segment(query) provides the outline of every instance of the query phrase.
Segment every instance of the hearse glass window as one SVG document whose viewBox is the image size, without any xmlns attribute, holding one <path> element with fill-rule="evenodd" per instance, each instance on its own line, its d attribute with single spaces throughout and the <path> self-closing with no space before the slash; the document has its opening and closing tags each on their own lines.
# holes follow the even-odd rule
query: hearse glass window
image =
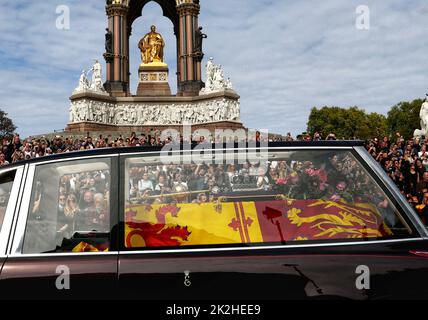
<svg viewBox="0 0 428 320">
<path fill-rule="evenodd" d="M 379 186 L 350 151 L 302 151 L 279 152 L 257 164 L 235 160 L 231 163 L 213 164 L 180 163 L 178 158 L 169 164 L 144 158 L 127 158 L 125 168 L 126 195 L 125 204 L 125 247 L 129 249 L 228 245 L 303 244 L 309 241 L 331 241 L 403 238 L 411 236 L 411 229 Z"/>
<path fill-rule="evenodd" d="M 11 171 L 0 175 L 0 230 L 1 232 L 3 222 L 6 212 L 10 197 L 11 191 L 13 184 L 16 172 L 17 171 Z"/>
<path fill-rule="evenodd" d="M 108 251 L 110 235 L 110 159 L 93 159 L 91 160 L 80 160 L 41 165 L 36 167 L 28 219 L 24 238 L 23 253 L 27 254 L 65 252 L 99 252 Z"/>
</svg>

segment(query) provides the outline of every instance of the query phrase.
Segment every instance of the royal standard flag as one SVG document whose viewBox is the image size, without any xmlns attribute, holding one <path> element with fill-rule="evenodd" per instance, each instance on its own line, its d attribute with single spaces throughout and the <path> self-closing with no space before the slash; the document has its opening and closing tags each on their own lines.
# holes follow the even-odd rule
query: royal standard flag
<svg viewBox="0 0 428 320">
<path fill-rule="evenodd" d="M 347 204 L 343 202 L 337 202 L 318 200 L 278 200 L 276 201 L 212 203 L 197 204 L 157 205 L 134 205 L 126 207 L 125 226 L 125 244 L 127 248 L 160 247 L 262 243 L 281 243 L 293 241 L 337 239 L 372 238 L 380 238 L 392 235 L 391 231 L 385 224 L 376 208 L 369 204 Z"/>
</svg>

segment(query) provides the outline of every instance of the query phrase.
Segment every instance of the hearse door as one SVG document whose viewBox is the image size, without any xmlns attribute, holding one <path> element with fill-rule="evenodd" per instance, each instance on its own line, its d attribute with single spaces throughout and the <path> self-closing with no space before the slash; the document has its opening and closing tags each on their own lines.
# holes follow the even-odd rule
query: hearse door
<svg viewBox="0 0 428 320">
<path fill-rule="evenodd" d="M 28 172 L 20 206 L 19 215 L 14 224 L 14 238 L 8 250 L 9 255 L 0 276 L 2 287 L 1 295 L 5 298 L 32 298 L 39 299 L 48 298 L 59 299 L 64 298 L 93 299 L 114 297 L 116 293 L 118 253 L 114 226 L 117 225 L 117 156 L 103 156 L 90 158 L 32 164 L 28 165 Z"/>
<path fill-rule="evenodd" d="M 251 241 L 251 226 L 255 229 L 254 217 L 246 216 L 242 210 L 250 210 L 255 207 L 241 202 L 227 201 L 223 203 L 212 199 L 203 199 L 204 188 L 197 184 L 203 181 L 201 167 L 190 165 L 163 165 L 158 156 L 138 156 L 121 157 L 121 176 L 120 195 L 121 224 L 119 236 L 120 242 L 119 274 L 120 296 L 126 299 L 166 299 L 170 300 L 191 299 L 232 299 L 286 297 L 295 298 L 305 297 L 305 285 L 309 281 L 299 273 L 299 258 L 290 259 L 282 257 L 276 258 L 277 250 L 247 250 L 245 243 Z M 220 187 L 227 188 L 227 176 L 217 177 Z M 234 242 L 235 246 L 224 247 L 230 242 Z M 293 265 L 297 265 L 297 272 Z"/>
<path fill-rule="evenodd" d="M 207 299 L 302 298 L 306 297 L 305 290 L 308 280 L 300 271 L 301 264 L 299 253 L 290 258 L 285 255 L 279 257 L 276 248 L 269 250 L 255 248 L 248 250 L 246 243 L 253 241 L 252 236 L 259 237 L 256 231 L 254 204 L 224 199 L 226 202 L 210 199 L 204 199 L 204 189 L 201 185 L 204 171 L 211 175 L 212 168 L 202 171 L 201 167 L 193 165 L 163 165 L 158 156 L 137 156 L 121 157 L 121 175 L 120 194 L 121 225 L 119 236 L 120 249 L 119 266 L 120 296 L 126 299 L 166 299 L 170 300 L 193 299 Z M 229 189 L 229 184 L 226 174 L 216 178 L 220 188 Z M 225 248 L 229 242 L 235 244 Z M 244 215 L 251 211 L 251 215 Z"/>
</svg>

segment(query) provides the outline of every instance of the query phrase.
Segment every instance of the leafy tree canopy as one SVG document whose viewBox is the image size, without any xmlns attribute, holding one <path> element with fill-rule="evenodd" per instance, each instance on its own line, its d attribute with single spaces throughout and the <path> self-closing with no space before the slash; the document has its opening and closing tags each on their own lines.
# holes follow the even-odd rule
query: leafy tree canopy
<svg viewBox="0 0 428 320">
<path fill-rule="evenodd" d="M 372 113 L 368 114 L 365 110 L 357 107 L 344 108 L 338 107 L 330 107 L 326 106 L 319 109 L 315 107 L 312 109 L 309 118 L 307 131 L 312 135 L 316 132 L 318 132 L 324 137 L 331 133 L 334 133 L 338 139 L 360 139 L 364 140 L 372 138 L 376 136 L 383 136 L 388 134 L 387 125 L 385 116 L 377 113 Z"/>
<path fill-rule="evenodd" d="M 1 110 L 0 111 L 0 139 L 3 139 L 4 137 L 8 137 L 13 135 L 17 127 L 13 124 L 12 120 L 7 116 L 8 114 Z"/>
<path fill-rule="evenodd" d="M 388 113 L 387 120 L 387 124 L 388 130 L 391 134 L 395 134 L 396 132 L 400 132 L 405 139 L 409 139 L 413 137 L 414 131 L 416 129 L 420 129 L 420 112 L 423 101 L 422 99 L 416 99 L 410 102 L 401 102 L 392 107 Z"/>
</svg>

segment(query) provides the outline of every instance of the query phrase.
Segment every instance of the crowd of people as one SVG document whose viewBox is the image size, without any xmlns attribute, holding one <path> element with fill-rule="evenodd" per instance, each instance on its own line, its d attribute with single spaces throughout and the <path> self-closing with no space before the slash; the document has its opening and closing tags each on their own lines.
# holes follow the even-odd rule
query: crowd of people
<svg viewBox="0 0 428 320">
<path fill-rule="evenodd" d="M 369 188 L 370 182 L 367 175 L 350 156 L 348 152 L 327 151 L 315 156 L 311 151 L 296 154 L 290 153 L 284 159 L 266 160 L 255 163 L 248 161 L 223 164 L 158 164 L 146 165 L 142 163 L 131 163 L 128 168 L 128 182 L 129 200 L 139 200 L 149 204 L 158 203 L 164 203 L 168 196 L 173 195 L 170 200 L 177 201 L 177 195 L 183 194 L 183 198 L 178 197 L 180 202 L 204 203 L 223 195 L 237 195 L 248 197 L 254 190 L 258 196 L 266 195 L 283 195 L 291 199 L 313 199 L 330 198 L 334 196 L 342 197 L 351 202 L 357 201 L 356 196 L 362 201 L 370 201 L 377 193 Z M 383 200 L 382 195 L 378 195 L 379 199 L 376 204 Z"/>
<path fill-rule="evenodd" d="M 110 228 L 109 223 L 109 173 L 106 169 L 105 171 L 96 171 L 70 175 L 65 175 L 60 179 L 58 215 L 58 233 L 64 234 L 73 233 L 74 231 L 91 230 L 103 231 L 107 232 Z"/>
<path fill-rule="evenodd" d="M 109 192 L 110 174 L 109 170 L 93 170 L 72 174 L 66 174 L 56 178 L 59 184 L 49 185 L 50 181 L 37 178 L 33 194 L 32 203 L 24 246 L 24 252 L 28 253 L 54 251 L 58 249 L 72 251 L 78 243 L 74 243 L 70 239 L 77 233 L 92 231 L 96 231 L 102 234 L 110 232 L 110 197 Z M 59 190 L 58 195 L 51 196 L 51 190 Z"/>
<path fill-rule="evenodd" d="M 60 153 L 92 149 L 107 148 L 134 147 L 138 146 L 157 147 L 174 142 L 188 142 L 195 143 L 208 142 L 204 136 L 191 137 L 193 139 L 187 139 L 180 136 L 175 136 L 167 134 L 163 136 L 161 132 L 153 129 L 150 133 L 138 135 L 134 132 L 127 136 L 119 135 L 114 137 L 111 134 L 106 136 L 100 135 L 94 138 L 87 134 L 87 136 L 78 138 L 71 136 L 66 137 L 58 135 L 50 139 L 44 137 L 21 139 L 18 133 L 11 138 L 5 136 L 0 143 L 1 147 L 0 154 L 0 166 L 24 160 Z M 258 131 L 253 138 L 260 140 L 261 135 Z M 274 138 L 274 141 L 279 141 L 279 138 Z"/>
<path fill-rule="evenodd" d="M 152 129 L 150 132 L 139 135 L 133 131 L 128 137 L 120 134 L 116 136 L 110 135 L 100 135 L 96 137 L 92 137 L 89 133 L 84 137 L 80 137 L 57 135 L 51 138 L 45 136 L 33 138 L 21 139 L 20 135 L 16 134 L 12 137 L 5 137 L 0 140 L 0 166 L 40 157 L 62 153 L 92 149 L 107 148 L 134 147 L 142 146 L 153 147 L 157 147 L 177 141 L 181 143 L 186 142 L 196 143 L 207 142 L 207 139 L 203 136 L 194 137 L 187 139 L 182 136 L 164 135 L 158 130 Z M 275 136 L 269 140 L 274 142 L 295 140 L 291 137 L 290 133 L 285 137 Z M 254 140 L 261 141 L 262 139 L 267 141 L 268 138 L 263 136 L 258 130 L 254 135 Z M 208 141 L 215 143 L 220 141 L 218 136 L 212 141 Z M 297 140 L 303 140 L 306 138 L 298 136 Z M 222 142 L 230 142 L 223 139 Z"/>
<path fill-rule="evenodd" d="M 398 132 L 393 140 L 386 137 L 372 139 L 365 144 L 368 151 L 382 167 L 388 175 L 395 183 L 402 193 L 424 220 L 427 225 L 428 221 L 428 158 L 427 143 L 418 138 L 410 139 L 406 141 Z"/>
<path fill-rule="evenodd" d="M 104 138 L 102 134 L 95 139 L 88 135 L 83 138 L 65 137 L 57 135 L 51 139 L 43 137 L 23 139 L 17 134 L 10 138 L 5 138 L 2 140 L 0 154 L 0 166 L 24 160 L 60 153 L 91 149 L 138 146 L 156 146 L 163 145 L 166 141 L 162 142 L 159 136 L 152 136 L 143 134 L 139 137 L 134 133 L 130 136 L 125 138 L 121 135 L 114 138 L 110 134 Z"/>
<path fill-rule="evenodd" d="M 204 203 L 211 202 L 221 194 L 230 194 L 234 192 L 253 190 L 271 190 L 281 175 L 285 179 L 287 170 L 285 161 L 282 161 L 273 163 L 268 174 L 264 168 L 260 168 L 260 164 L 252 164 L 248 162 L 239 165 L 237 164 L 186 164 L 154 165 L 150 166 L 144 165 L 133 165 L 129 167 L 129 197 L 131 200 L 138 201 L 149 204 L 164 203 L 168 203 L 172 201 L 183 203 Z"/>
<path fill-rule="evenodd" d="M 428 148 L 424 141 L 417 138 L 406 140 L 398 132 L 392 140 L 388 137 L 374 138 L 366 142 L 367 150 L 379 163 L 417 212 L 428 222 Z M 169 137 L 162 140 L 160 134 L 154 133 L 137 135 L 133 133 L 127 137 L 120 135 L 116 137 L 99 135 L 96 139 L 88 135 L 83 138 L 56 136 L 51 139 L 44 138 L 22 139 L 16 134 L 10 139 L 4 138 L 2 142 L 2 148 L 0 152 L 0 166 L 20 161 L 52 154 L 99 148 L 116 147 L 151 146 L 161 146 L 171 142 L 173 138 Z M 225 175 L 218 175 L 222 168 L 206 167 L 198 168 L 183 168 L 183 172 L 177 173 L 165 172 L 161 175 L 166 182 L 161 181 L 149 188 L 153 193 L 158 188 L 168 188 L 172 191 L 177 184 L 192 191 L 192 186 L 187 185 L 188 181 L 184 182 L 188 177 L 199 176 L 195 183 L 200 185 L 203 179 L 204 188 L 227 188 L 232 181 L 234 168 L 224 168 Z M 240 179 L 247 183 L 251 182 L 256 185 L 267 184 L 267 180 L 273 176 L 279 179 L 287 179 L 284 175 L 285 170 L 272 172 L 270 177 L 256 178 L 258 174 L 240 175 Z M 289 133 L 281 138 L 275 138 L 274 141 L 291 141 L 295 140 L 316 141 L 322 140 L 321 134 L 316 133 L 312 136 L 305 134 L 295 138 Z M 140 183 L 144 184 L 144 178 L 130 188 L 131 195 L 143 190 Z M 329 134 L 324 137 L 325 140 L 336 140 L 336 135 Z M 206 199 L 201 194 L 197 194 L 192 201 L 202 201 L 197 198 Z M 241 172 L 258 169 L 249 167 L 250 168 L 240 168 Z M 197 142 L 203 142 L 205 137 L 199 137 Z M 260 139 L 260 134 L 256 134 L 256 139 Z M 150 175 L 148 168 L 146 174 Z"/>
</svg>

